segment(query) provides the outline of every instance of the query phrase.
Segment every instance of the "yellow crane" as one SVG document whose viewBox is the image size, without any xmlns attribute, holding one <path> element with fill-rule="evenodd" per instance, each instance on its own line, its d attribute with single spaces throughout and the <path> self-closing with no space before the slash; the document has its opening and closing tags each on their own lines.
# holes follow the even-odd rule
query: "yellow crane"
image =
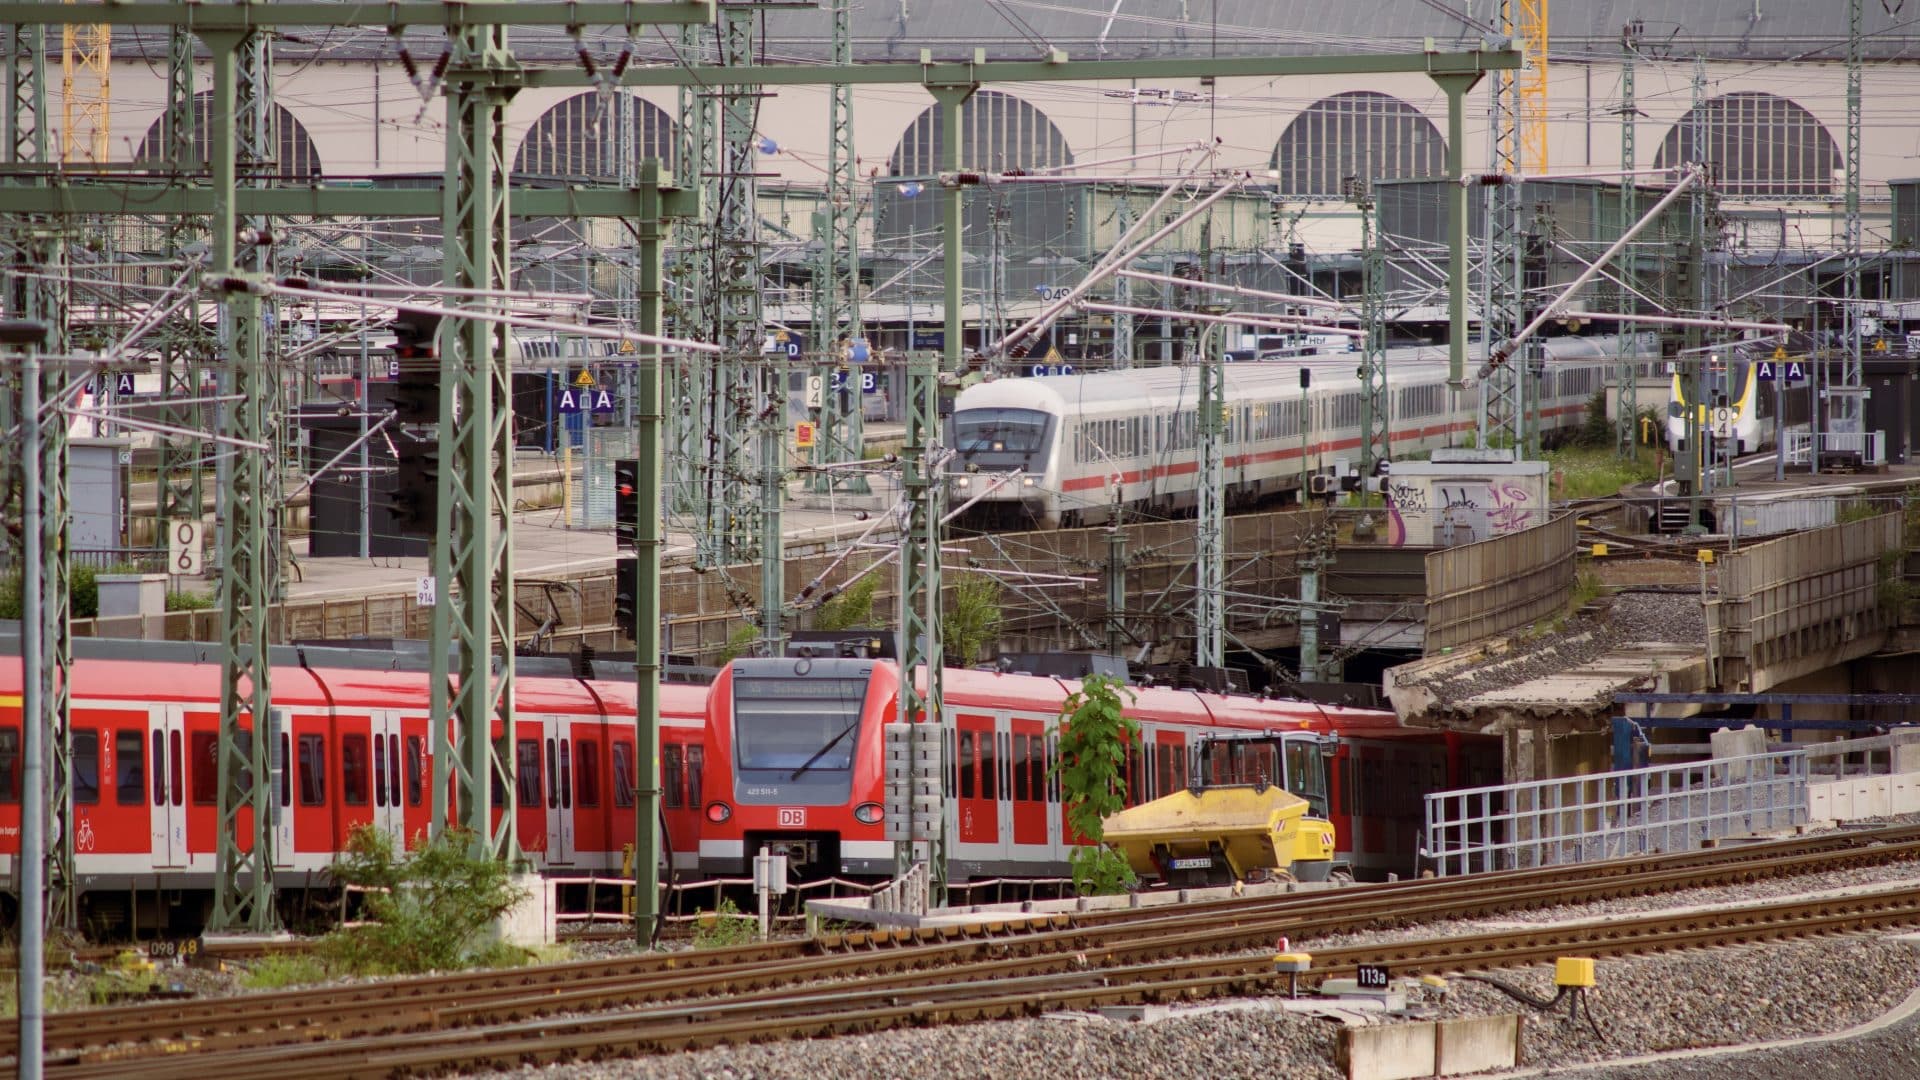
<svg viewBox="0 0 1920 1080">
<path fill-rule="evenodd" d="M 1536 175 L 1546 171 L 1549 165 L 1547 127 L 1549 91 L 1548 84 L 1549 0 L 1512 0 L 1511 4 L 1503 4 L 1504 12 L 1512 16 L 1517 7 L 1517 16 L 1506 29 L 1524 51 L 1529 61 L 1528 67 L 1516 74 L 1516 122 L 1519 144 L 1516 161 L 1523 174 Z"/>
<path fill-rule="evenodd" d="M 85 161 L 99 163 L 107 160 L 110 119 L 110 55 L 111 27 L 105 23 L 63 27 L 62 74 L 63 124 L 61 134 L 60 158 L 62 162 Z M 93 93 L 84 97 L 76 93 L 76 76 L 94 82 Z M 76 0 L 63 0 L 71 5 Z"/>
</svg>

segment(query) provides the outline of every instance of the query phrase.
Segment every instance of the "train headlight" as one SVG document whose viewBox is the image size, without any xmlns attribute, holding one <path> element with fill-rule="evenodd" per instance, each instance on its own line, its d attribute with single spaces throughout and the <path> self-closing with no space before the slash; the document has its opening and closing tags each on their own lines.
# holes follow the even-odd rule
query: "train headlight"
<svg viewBox="0 0 1920 1080">
<path fill-rule="evenodd" d="M 1035 479 L 1030 476 L 1027 476 L 1023 478 L 1022 487 L 1031 487 L 1035 486 Z"/>
<path fill-rule="evenodd" d="M 853 812 L 853 816 L 859 823 L 867 825 L 878 825 L 884 820 L 884 811 L 882 806 L 877 803 L 868 802 L 857 805 Z"/>
<path fill-rule="evenodd" d="M 715 823 L 723 823 L 731 819 L 732 811 L 730 806 L 722 802 L 709 803 L 706 809 L 706 816 L 709 821 Z"/>
<path fill-rule="evenodd" d="M 954 479 L 954 485 L 957 490 L 967 490 L 970 486 L 970 478 L 965 476 L 961 476 Z"/>
</svg>

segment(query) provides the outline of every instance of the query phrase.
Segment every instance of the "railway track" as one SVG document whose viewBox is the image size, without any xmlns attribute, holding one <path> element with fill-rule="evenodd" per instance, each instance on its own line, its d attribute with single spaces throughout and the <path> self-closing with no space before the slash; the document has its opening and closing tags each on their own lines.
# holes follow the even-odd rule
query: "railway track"
<svg viewBox="0 0 1920 1080">
<path fill-rule="evenodd" d="M 1644 894 L 1920 858 L 1920 828 L 1810 838 L 1567 869 L 1524 871 L 1179 906 L 1015 920 L 978 929 L 850 934 L 772 944 L 204 1001 L 56 1014 L 47 1020 L 48 1071 L 70 1076 L 201 1076 L 207 1068 L 296 1063 L 301 1075 L 345 1075 L 402 1068 L 469 1067 L 582 1053 L 629 1053 L 769 1036 L 771 1018 L 789 1035 L 1007 1015 L 1017 1002 L 1060 1009 L 1095 993 L 1094 1004 L 1237 992 L 1267 989 L 1263 959 L 1231 955 L 1266 948 L 1282 933 L 1300 941 L 1370 928 Z M 1605 952 L 1596 945 L 1539 931 L 1535 945 L 1465 938 L 1316 953 L 1317 976 L 1335 975 L 1358 963 L 1386 962 L 1408 971 L 1532 962 L 1523 948 Z M 1878 919 L 1920 923 L 1920 894 L 1902 907 L 1881 907 Z M 514 1049 L 552 1037 L 549 1050 Z M 1643 935 L 1618 938 L 1624 942 L 1669 940 Z M 0 1053 L 14 1050 L 10 1031 Z"/>
</svg>

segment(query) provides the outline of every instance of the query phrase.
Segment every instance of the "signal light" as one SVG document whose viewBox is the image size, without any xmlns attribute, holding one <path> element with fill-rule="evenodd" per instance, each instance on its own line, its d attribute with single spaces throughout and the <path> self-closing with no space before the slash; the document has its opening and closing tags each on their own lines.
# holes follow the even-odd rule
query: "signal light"
<svg viewBox="0 0 1920 1080">
<path fill-rule="evenodd" d="M 402 535 L 431 536 L 436 529 L 439 485 L 439 463 L 436 446 L 430 443 L 403 441 L 396 446 L 397 486 L 392 496 L 392 513 L 396 530 Z"/>
<path fill-rule="evenodd" d="M 394 356 L 398 367 L 392 399 L 397 418 L 402 424 L 425 424 L 439 422 L 440 416 L 441 390 L 436 338 L 442 316 L 402 308 L 399 318 L 390 325 L 395 335 Z"/>
<path fill-rule="evenodd" d="M 616 550 L 626 550 L 636 545 L 640 508 L 639 503 L 640 463 L 639 459 L 617 459 L 614 464 L 615 518 L 615 532 Z"/>
<path fill-rule="evenodd" d="M 639 580 L 639 560 L 632 556 L 621 556 L 616 559 L 614 614 L 615 625 L 629 640 L 637 638 L 637 599 Z"/>
</svg>

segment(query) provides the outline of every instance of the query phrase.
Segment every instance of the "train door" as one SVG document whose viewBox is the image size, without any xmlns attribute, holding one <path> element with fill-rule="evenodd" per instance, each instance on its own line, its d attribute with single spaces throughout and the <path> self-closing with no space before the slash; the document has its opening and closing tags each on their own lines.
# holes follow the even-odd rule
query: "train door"
<svg viewBox="0 0 1920 1080">
<path fill-rule="evenodd" d="M 375 710 L 370 719 L 372 777 L 373 781 L 374 827 L 389 836 L 396 851 L 405 851 L 407 838 L 402 776 L 402 724 L 399 712 L 389 710 Z"/>
<path fill-rule="evenodd" d="M 1045 724 L 1037 720 L 1014 717 L 1009 719 L 1011 787 L 1010 795 L 1011 842 L 1019 857 L 1028 861 L 1048 857 L 1051 840 L 1048 818 L 1050 781 L 1046 770 L 1048 737 Z"/>
<path fill-rule="evenodd" d="M 277 869 L 294 869 L 297 853 L 291 798 L 291 780 L 288 755 L 291 718 L 286 710 L 270 709 L 268 730 L 270 765 L 268 800 L 272 815 L 273 835 L 273 863 Z"/>
<path fill-rule="evenodd" d="M 149 743 L 151 817 L 150 821 L 151 847 L 155 869 L 184 869 L 188 863 L 185 803 L 185 718 L 183 708 L 177 705 L 155 707 Z"/>
<path fill-rule="evenodd" d="M 542 722 L 542 743 L 545 768 L 545 805 L 544 824 L 548 865 L 570 865 L 574 860 L 575 823 L 573 819 L 574 787 L 573 751 L 569 717 L 546 717 Z"/>
<path fill-rule="evenodd" d="M 955 713 L 955 779 L 957 859 L 979 861 L 998 858 L 1000 854 L 1000 817 L 996 718 L 989 714 Z"/>
</svg>

